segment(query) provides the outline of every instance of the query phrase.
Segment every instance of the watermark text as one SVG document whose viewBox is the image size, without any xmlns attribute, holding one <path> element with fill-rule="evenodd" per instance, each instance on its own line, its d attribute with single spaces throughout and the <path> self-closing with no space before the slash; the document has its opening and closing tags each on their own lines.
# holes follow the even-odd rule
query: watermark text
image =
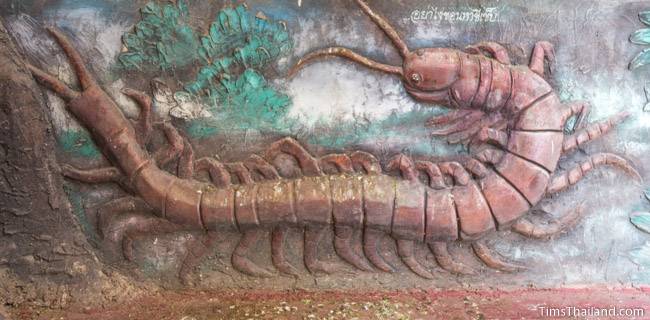
<svg viewBox="0 0 650 320">
<path fill-rule="evenodd" d="M 537 310 L 542 318 L 563 318 L 608 317 L 614 318 L 618 317 L 623 318 L 641 318 L 645 316 L 645 308 L 630 308 L 608 307 L 586 307 L 566 306 L 562 307 L 538 306 Z"/>
</svg>

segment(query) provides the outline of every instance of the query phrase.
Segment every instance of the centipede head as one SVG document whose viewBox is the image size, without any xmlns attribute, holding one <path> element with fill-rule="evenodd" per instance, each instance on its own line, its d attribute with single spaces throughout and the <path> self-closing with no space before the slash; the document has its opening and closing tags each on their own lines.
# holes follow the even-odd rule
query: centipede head
<svg viewBox="0 0 650 320">
<path fill-rule="evenodd" d="M 317 50 L 308 54 L 301 59 L 289 70 L 289 77 L 293 76 L 304 66 L 318 59 L 332 57 L 342 57 L 360 64 L 369 68 L 383 72 L 400 76 L 408 93 L 421 102 L 441 104 L 449 107 L 447 90 L 459 77 L 459 70 L 460 62 L 456 50 L 445 48 L 424 48 L 411 52 L 393 27 L 389 24 L 385 18 L 376 13 L 362 0 L 355 0 L 361 8 L 373 21 L 378 26 L 383 30 L 403 58 L 403 66 L 395 66 L 381 63 L 363 56 L 347 48 L 341 47 L 331 47 Z"/>
</svg>

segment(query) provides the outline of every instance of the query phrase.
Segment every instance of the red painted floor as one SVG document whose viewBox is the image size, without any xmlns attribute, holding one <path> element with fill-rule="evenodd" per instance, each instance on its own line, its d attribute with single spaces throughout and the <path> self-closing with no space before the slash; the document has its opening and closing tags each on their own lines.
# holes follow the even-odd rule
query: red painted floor
<svg viewBox="0 0 650 320">
<path fill-rule="evenodd" d="M 95 320 L 146 319 L 200 320 L 207 319 L 561 319 L 565 318 L 592 319 L 650 319 L 650 288 L 599 288 L 526 289 L 507 291 L 418 291 L 361 293 L 357 292 L 305 292 L 301 291 L 285 292 L 175 292 L 140 298 L 130 303 L 106 307 L 102 309 L 78 308 L 67 310 L 43 310 L 27 308 L 12 310 L 16 319 L 91 319 Z"/>
</svg>

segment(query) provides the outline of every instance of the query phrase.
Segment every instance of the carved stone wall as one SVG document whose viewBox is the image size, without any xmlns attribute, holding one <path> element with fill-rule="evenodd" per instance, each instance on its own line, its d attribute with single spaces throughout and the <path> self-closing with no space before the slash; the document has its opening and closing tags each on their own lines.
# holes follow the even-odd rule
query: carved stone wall
<svg viewBox="0 0 650 320">
<path fill-rule="evenodd" d="M 643 196 L 646 184 L 612 165 L 591 170 L 578 184 L 538 202 L 529 216 L 532 222 L 548 226 L 583 205 L 584 218 L 574 227 L 547 240 L 525 238 L 509 230 L 489 232 L 484 241 L 507 260 L 517 261 L 528 269 L 514 273 L 498 272 L 484 266 L 474 253 L 469 242 L 451 243 L 449 249 L 454 259 L 476 270 L 473 275 L 454 275 L 439 266 L 440 256 L 418 243 L 414 256 L 433 276 L 425 281 L 402 263 L 394 239 L 382 236 L 379 243 L 381 256 L 398 271 L 394 273 L 360 271 L 340 259 L 333 246 L 334 232 L 326 232 L 318 247 L 318 259 L 336 264 L 337 271 L 329 275 L 314 275 L 304 265 L 305 239 L 301 228 L 290 228 L 284 242 L 287 259 L 298 271 L 298 276 L 252 277 L 233 269 L 231 254 L 240 240 L 240 232 L 218 231 L 207 238 L 202 226 L 168 233 L 166 224 L 157 220 L 161 210 L 134 206 L 118 225 L 129 231 L 140 228 L 155 232 L 134 232 L 127 239 L 131 261 L 107 242 L 100 215 L 107 202 L 133 194 L 129 183 L 83 183 L 60 176 L 72 167 L 90 169 L 116 164 L 102 155 L 102 146 L 97 144 L 59 96 L 32 81 L 22 58 L 78 90 L 78 78 L 63 51 L 44 27 L 57 26 L 81 56 L 93 77 L 127 117 L 136 120 L 146 102 L 137 104 L 120 90 L 134 87 L 152 97 L 154 131 L 148 143 L 139 143 L 161 162 L 169 145 L 194 152 L 194 159 L 209 157 L 224 164 L 242 162 L 250 170 L 252 155 L 266 156 L 270 147 L 284 137 L 292 137 L 315 159 L 334 153 L 352 155 L 355 150 L 372 154 L 395 182 L 408 175 L 409 159 L 426 160 L 435 163 L 461 162 L 469 156 L 468 148 L 445 137 L 432 137 L 426 120 L 441 115 L 446 109 L 413 96 L 399 78 L 340 59 L 312 62 L 291 78 L 286 76 L 291 66 L 310 52 L 329 46 L 343 46 L 378 62 L 401 67 L 402 58 L 386 35 L 353 1 L 247 1 L 246 6 L 228 6 L 225 2 L 89 1 L 8 1 L 0 5 L 2 20 L 7 30 L 1 33 L 2 118 L 0 140 L 3 177 L 0 196 L 2 236 L 0 262 L 7 303 L 30 301 L 55 305 L 82 298 L 76 294 L 87 287 L 108 299 L 127 296 L 143 288 L 168 287 L 287 289 L 338 289 L 467 288 L 584 285 L 647 285 L 649 253 L 646 214 L 648 205 Z M 562 157 L 556 172 L 567 172 L 601 152 L 618 154 L 647 181 L 650 119 L 646 110 L 648 73 L 643 43 L 650 42 L 637 32 L 630 43 L 630 35 L 643 28 L 647 4 L 639 1 L 413 1 L 406 3 L 375 1 L 368 4 L 387 19 L 410 49 L 436 47 L 460 49 L 488 40 L 502 45 L 514 65 L 528 66 L 536 43 L 544 40 L 555 46 L 554 59 L 544 77 L 562 102 L 586 100 L 591 106 L 587 123 L 598 123 L 624 111 L 631 115 L 606 134 Z M 290 180 L 307 173 L 306 165 L 282 154 L 257 167 L 250 178 L 258 182 L 276 174 Z M 265 231 L 261 240 L 248 247 L 248 256 L 255 264 L 269 269 L 272 265 L 270 234 Z M 178 278 L 187 256 L 206 254 L 190 269 L 185 282 Z M 161 168 L 175 174 L 184 166 L 172 158 Z M 247 181 L 232 164 L 228 169 L 237 185 Z M 214 182 L 215 172 L 197 174 L 197 180 Z M 395 154 L 406 155 L 393 164 L 394 170 L 388 170 Z M 564 136 L 571 136 L 573 120 L 569 120 Z M 362 252 L 360 238 L 352 249 Z M 510 127 L 503 133 L 512 138 Z M 548 114 L 539 121 L 559 115 Z"/>
</svg>

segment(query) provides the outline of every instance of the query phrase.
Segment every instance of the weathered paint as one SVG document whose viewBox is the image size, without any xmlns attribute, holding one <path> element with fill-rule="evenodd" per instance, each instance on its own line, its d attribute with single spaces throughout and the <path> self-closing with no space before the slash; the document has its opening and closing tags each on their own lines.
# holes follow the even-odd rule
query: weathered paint
<svg viewBox="0 0 650 320">
<path fill-rule="evenodd" d="M 211 89 L 209 98 L 213 100 L 212 107 L 208 108 L 213 117 L 195 119 L 190 121 L 188 134 L 196 138 L 204 138 L 219 131 L 215 128 L 228 129 L 273 129 L 277 132 L 288 129 L 283 120 L 292 101 L 288 96 L 277 91 L 267 83 L 263 76 L 251 69 L 247 69 L 242 75 L 234 79 L 225 75 Z"/>
<path fill-rule="evenodd" d="M 200 139 L 207 138 L 216 134 L 220 132 L 220 128 L 216 126 L 217 125 L 209 120 L 211 119 L 195 119 L 190 121 L 186 127 L 186 131 L 189 136 L 196 139 Z"/>
<path fill-rule="evenodd" d="M 134 31 L 123 35 L 123 42 L 128 51 L 119 55 L 119 62 L 126 68 L 136 68 L 140 69 L 148 65 L 156 66 L 164 70 L 175 67 L 180 67 L 188 65 L 197 59 L 196 52 L 199 46 L 198 39 L 194 31 L 189 25 L 189 12 L 185 0 L 179 0 L 176 5 L 168 4 L 162 6 L 154 2 L 150 2 L 141 9 L 142 20 L 135 25 Z"/>
<path fill-rule="evenodd" d="M 99 243 L 98 236 L 97 232 L 95 227 L 89 222 L 84 205 L 84 200 L 88 195 L 81 191 L 78 187 L 73 184 L 69 183 L 64 183 L 64 190 L 70 202 L 73 212 L 82 229 L 92 243 L 96 244 Z"/>
<path fill-rule="evenodd" d="M 82 129 L 78 130 L 66 130 L 59 133 L 57 140 L 62 150 L 77 157 L 94 158 L 101 156 L 100 152 L 97 148 L 89 134 L 86 130 Z"/>
<path fill-rule="evenodd" d="M 329 148 L 344 149 L 351 145 L 364 145 L 373 144 L 379 141 L 388 141 L 392 144 L 405 146 L 403 151 L 415 154 L 436 155 L 453 154 L 463 147 L 458 145 L 453 146 L 440 142 L 436 143 L 429 135 L 431 129 L 422 125 L 423 119 L 428 119 L 441 113 L 439 109 L 431 108 L 420 108 L 402 113 L 393 113 L 384 119 L 364 122 L 357 119 L 342 122 L 336 125 L 336 130 L 327 130 L 328 125 L 325 121 L 320 131 L 317 124 L 315 128 L 320 134 L 311 136 L 308 142 Z"/>
</svg>

